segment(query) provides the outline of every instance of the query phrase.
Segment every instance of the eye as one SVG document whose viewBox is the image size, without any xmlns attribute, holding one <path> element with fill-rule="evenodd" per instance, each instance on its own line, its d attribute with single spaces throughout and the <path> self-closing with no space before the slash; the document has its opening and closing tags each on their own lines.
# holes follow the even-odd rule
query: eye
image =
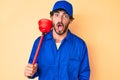
<svg viewBox="0 0 120 80">
<path fill-rule="evenodd" d="M 69 17 L 69 15 L 68 14 L 64 14 L 63 18 L 64 17 L 66 19 L 70 18 Z"/>
<path fill-rule="evenodd" d="M 58 17 L 60 15 L 57 13 L 55 13 L 55 16 Z"/>
</svg>

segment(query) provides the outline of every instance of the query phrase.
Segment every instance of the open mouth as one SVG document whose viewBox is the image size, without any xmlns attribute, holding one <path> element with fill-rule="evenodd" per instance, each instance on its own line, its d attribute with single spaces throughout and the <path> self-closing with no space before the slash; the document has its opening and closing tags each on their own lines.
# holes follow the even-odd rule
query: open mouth
<svg viewBox="0 0 120 80">
<path fill-rule="evenodd" d="M 63 25 L 59 24 L 58 27 L 59 32 L 60 31 L 63 30 Z"/>
</svg>

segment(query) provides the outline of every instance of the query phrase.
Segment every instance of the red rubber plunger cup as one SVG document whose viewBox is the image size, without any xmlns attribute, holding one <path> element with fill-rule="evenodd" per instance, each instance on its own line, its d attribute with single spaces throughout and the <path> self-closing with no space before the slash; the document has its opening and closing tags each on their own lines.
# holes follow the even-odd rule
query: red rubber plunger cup
<svg viewBox="0 0 120 80">
<path fill-rule="evenodd" d="M 38 21 L 39 29 L 42 33 L 42 35 L 39 42 L 35 55 L 32 63 L 33 64 L 37 63 L 36 62 L 36 60 L 38 56 L 40 50 L 44 37 L 44 35 L 50 31 L 52 27 L 52 21 L 48 19 L 42 19 Z"/>
</svg>

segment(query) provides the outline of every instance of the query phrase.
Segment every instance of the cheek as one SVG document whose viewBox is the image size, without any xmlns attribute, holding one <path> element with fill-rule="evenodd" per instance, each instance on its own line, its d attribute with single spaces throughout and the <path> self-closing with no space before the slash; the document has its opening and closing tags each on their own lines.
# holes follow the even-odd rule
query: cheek
<svg viewBox="0 0 120 80">
<path fill-rule="evenodd" d="M 54 28 L 56 24 L 56 23 L 53 19 L 52 24 Z"/>
<path fill-rule="evenodd" d="M 65 22 L 67 21 L 63 22 L 64 25 L 69 25 L 71 23 L 69 21 Z"/>
<path fill-rule="evenodd" d="M 59 22 L 56 20 L 51 21 L 53 22 L 53 25 L 55 25 Z"/>
</svg>

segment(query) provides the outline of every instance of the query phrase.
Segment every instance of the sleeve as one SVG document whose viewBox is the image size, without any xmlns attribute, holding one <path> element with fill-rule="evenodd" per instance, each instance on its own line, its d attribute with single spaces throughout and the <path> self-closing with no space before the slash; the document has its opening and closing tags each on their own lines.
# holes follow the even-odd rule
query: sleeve
<svg viewBox="0 0 120 80">
<path fill-rule="evenodd" d="M 28 63 L 32 64 L 34 57 L 35 54 L 39 43 L 40 37 L 38 37 L 35 41 L 33 45 L 31 53 L 29 59 Z M 31 77 L 27 77 L 32 79 L 38 76 L 39 72 L 39 68 L 38 68 L 36 73 Z M 37 63 L 37 60 L 36 61 Z"/>
<path fill-rule="evenodd" d="M 79 74 L 79 75 L 78 79 L 81 80 L 89 80 L 90 76 L 90 69 L 88 56 L 88 52 L 86 44 L 85 44 L 83 49 L 82 50 L 82 55 L 83 53 L 80 65 Z"/>
</svg>

